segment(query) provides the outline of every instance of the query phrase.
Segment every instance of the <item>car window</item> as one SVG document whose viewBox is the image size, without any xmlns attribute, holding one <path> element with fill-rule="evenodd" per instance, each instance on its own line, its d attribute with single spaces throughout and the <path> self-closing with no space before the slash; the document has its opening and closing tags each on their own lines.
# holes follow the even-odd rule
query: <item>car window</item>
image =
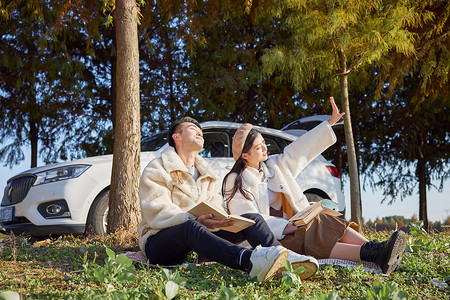
<svg viewBox="0 0 450 300">
<path fill-rule="evenodd" d="M 281 153 L 285 145 L 284 143 L 278 143 L 275 137 L 270 136 L 266 135 L 263 135 L 264 139 L 265 140 L 269 155 L 277 154 Z"/>
<path fill-rule="evenodd" d="M 235 130 L 229 130 L 229 132 L 225 131 L 211 131 L 203 132 L 204 140 L 204 147 L 199 154 L 203 157 L 211 158 L 214 157 L 231 157 L 230 142 L 229 136 L 234 134 Z M 142 139 L 141 145 L 142 151 L 155 151 L 159 149 L 167 143 L 167 131 L 164 131 Z M 291 142 L 275 136 L 263 134 L 268 149 L 269 155 L 282 153 L 284 147 Z"/>
<path fill-rule="evenodd" d="M 167 131 L 163 131 L 163 132 L 158 133 L 147 138 L 142 139 L 141 146 L 141 151 L 155 151 L 159 149 L 167 143 Z"/>
<path fill-rule="evenodd" d="M 228 134 L 223 132 L 203 132 L 204 142 L 204 147 L 199 154 L 203 157 L 211 158 L 214 157 L 229 157 L 230 155 L 229 144 L 230 146 Z"/>
<path fill-rule="evenodd" d="M 293 129 L 301 129 L 309 131 L 318 125 L 322 122 L 321 120 L 304 122 L 301 122 L 298 120 L 292 123 L 287 126 L 283 127 L 282 131 Z"/>
</svg>

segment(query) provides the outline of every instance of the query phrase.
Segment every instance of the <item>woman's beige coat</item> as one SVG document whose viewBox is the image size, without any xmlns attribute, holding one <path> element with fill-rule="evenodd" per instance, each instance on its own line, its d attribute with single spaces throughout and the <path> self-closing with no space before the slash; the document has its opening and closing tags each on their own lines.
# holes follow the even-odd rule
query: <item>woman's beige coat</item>
<svg viewBox="0 0 450 300">
<path fill-rule="evenodd" d="M 198 155 L 196 156 L 195 165 L 200 175 L 196 181 L 191 175 L 173 147 L 169 147 L 161 153 L 161 157 L 153 160 L 148 164 L 144 170 L 140 180 L 139 193 L 141 208 L 142 220 L 138 227 L 139 240 L 140 248 L 144 251 L 145 244 L 149 236 L 154 234 L 163 229 L 181 224 L 194 216 L 186 212 L 197 204 L 203 201 L 208 202 L 223 210 L 223 200 L 220 194 L 220 189 L 221 185 L 220 178 L 206 161 Z"/>
<path fill-rule="evenodd" d="M 268 160 L 261 164 L 265 178 L 265 182 L 261 182 L 261 178 L 247 168 L 242 172 L 243 184 L 243 188 L 251 198 L 251 200 L 247 199 L 238 191 L 232 199 L 228 203 L 228 208 L 231 214 L 240 215 L 246 213 L 258 213 L 263 216 L 277 239 L 283 239 L 282 232 L 289 221 L 283 218 L 270 216 L 270 203 L 276 202 L 273 208 L 280 210 L 286 208 L 282 206 L 282 196 L 283 194 L 295 214 L 309 205 L 309 202 L 295 179 L 300 172 L 315 158 L 331 145 L 336 142 L 336 137 L 328 121 L 325 121 L 320 124 L 297 139 L 289 145 L 285 147 L 282 154 L 274 155 L 269 156 Z M 237 173 L 232 173 L 227 179 L 225 186 L 225 199 L 233 187 Z M 273 193 L 268 193 L 267 189 L 271 191 Z"/>
</svg>

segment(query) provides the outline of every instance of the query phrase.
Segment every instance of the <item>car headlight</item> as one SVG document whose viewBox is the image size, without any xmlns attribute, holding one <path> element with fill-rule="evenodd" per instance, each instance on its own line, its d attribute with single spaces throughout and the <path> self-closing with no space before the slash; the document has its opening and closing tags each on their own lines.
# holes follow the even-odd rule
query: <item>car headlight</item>
<svg viewBox="0 0 450 300">
<path fill-rule="evenodd" d="M 37 173 L 35 173 L 36 179 L 34 185 L 38 185 L 58 181 L 65 180 L 78 177 L 86 171 L 91 165 L 69 165 L 71 166 L 66 166 L 53 169 Z"/>
</svg>

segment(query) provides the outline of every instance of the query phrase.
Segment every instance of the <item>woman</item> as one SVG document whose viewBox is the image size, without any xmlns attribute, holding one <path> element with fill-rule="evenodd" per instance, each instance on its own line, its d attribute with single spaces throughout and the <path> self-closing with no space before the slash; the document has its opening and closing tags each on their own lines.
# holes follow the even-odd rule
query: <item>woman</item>
<svg viewBox="0 0 450 300">
<path fill-rule="evenodd" d="M 397 268 L 401 261 L 402 255 L 406 245 L 406 237 L 403 231 L 394 232 L 388 241 L 383 242 L 369 241 L 357 231 L 357 225 L 336 216 L 335 212 L 326 208 L 307 224 L 299 227 L 288 220 L 296 213 L 308 207 L 309 203 L 295 179 L 305 166 L 337 140 L 331 127 L 345 114 L 340 112 L 331 96 L 330 100 L 333 112 L 331 117 L 297 139 L 284 149 L 283 154 L 268 156 L 264 139 L 261 134 L 254 129 L 251 124 L 244 124 L 237 130 L 233 138 L 232 151 L 236 161 L 231 171 L 225 176 L 222 189 L 229 212 L 233 214 L 254 213 L 260 213 L 264 218 L 275 235 L 285 247 L 300 254 L 309 255 L 319 259 L 330 258 L 358 261 L 363 260 L 378 263 L 383 273 L 388 274 Z"/>
</svg>

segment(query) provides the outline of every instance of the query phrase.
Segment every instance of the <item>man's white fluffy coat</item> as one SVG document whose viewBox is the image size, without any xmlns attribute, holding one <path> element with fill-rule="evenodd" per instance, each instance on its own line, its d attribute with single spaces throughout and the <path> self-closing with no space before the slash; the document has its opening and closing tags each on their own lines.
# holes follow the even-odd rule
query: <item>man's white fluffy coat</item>
<svg viewBox="0 0 450 300">
<path fill-rule="evenodd" d="M 204 159 L 197 155 L 195 159 L 195 165 L 200 175 L 196 181 L 188 172 L 187 168 L 173 147 L 169 147 L 161 153 L 161 157 L 153 160 L 148 164 L 144 170 L 140 180 L 139 193 L 141 208 L 142 220 L 138 227 L 139 240 L 140 248 L 145 252 L 145 244 L 149 236 L 154 234 L 163 229 L 184 223 L 193 216 L 187 212 L 190 208 L 203 201 L 207 202 L 223 210 L 223 199 L 220 193 L 221 184 L 220 178 L 213 169 Z M 181 171 L 182 180 L 174 180 L 170 174 L 175 171 Z"/>
<path fill-rule="evenodd" d="M 292 207 L 295 213 L 309 206 L 309 202 L 295 179 L 300 172 L 315 158 L 331 145 L 336 142 L 336 137 L 328 121 L 325 121 L 298 138 L 289 145 L 284 148 L 283 154 L 273 155 L 269 156 L 268 160 L 261 164 L 265 178 L 265 182 L 261 182 L 260 178 L 247 168 L 242 172 L 242 187 L 252 199 L 247 199 L 238 191 L 233 198 L 228 204 L 228 208 L 231 214 L 240 215 L 246 213 L 258 213 L 262 215 L 277 239 L 283 239 L 283 231 L 289 221 L 283 218 L 270 216 L 270 203 L 272 203 L 272 207 L 279 210 L 281 209 L 281 198 L 278 193 L 284 194 Z M 226 199 L 233 186 L 237 173 L 232 173 L 227 177 L 226 186 L 225 197 Z M 268 198 L 270 197 L 277 197 L 278 201 Z M 268 189 L 274 193 L 268 193 L 267 189 Z"/>
</svg>

